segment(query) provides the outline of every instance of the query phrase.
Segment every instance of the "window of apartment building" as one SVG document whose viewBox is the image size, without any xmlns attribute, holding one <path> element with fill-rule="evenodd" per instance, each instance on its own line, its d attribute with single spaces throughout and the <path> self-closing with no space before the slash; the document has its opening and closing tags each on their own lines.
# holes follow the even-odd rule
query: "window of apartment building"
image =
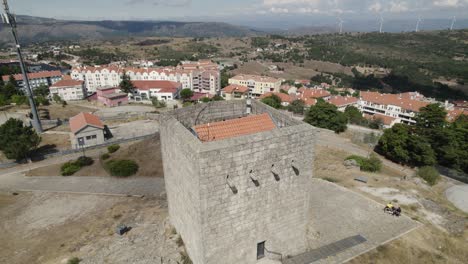
<svg viewBox="0 0 468 264">
<path fill-rule="evenodd" d="M 265 242 L 267 241 L 264 241 L 257 244 L 257 259 L 261 259 L 265 257 Z"/>
</svg>

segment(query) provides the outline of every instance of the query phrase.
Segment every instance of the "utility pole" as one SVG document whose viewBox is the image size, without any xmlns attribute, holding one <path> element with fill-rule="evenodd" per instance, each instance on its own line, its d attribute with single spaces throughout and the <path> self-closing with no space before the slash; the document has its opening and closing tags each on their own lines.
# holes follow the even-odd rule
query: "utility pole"
<svg viewBox="0 0 468 264">
<path fill-rule="evenodd" d="M 3 0 L 3 3 L 5 14 L 2 14 L 2 19 L 5 24 L 10 25 L 16 48 L 20 66 L 22 72 L 23 78 L 23 86 L 28 94 L 29 101 L 33 118 L 32 119 L 32 124 L 35 130 L 39 133 L 43 132 L 42 126 L 40 121 L 34 99 L 34 95 L 30 87 L 29 79 L 27 75 L 26 68 L 23 59 L 17 33 L 16 26 L 16 18 L 10 13 L 7 0 Z"/>
</svg>

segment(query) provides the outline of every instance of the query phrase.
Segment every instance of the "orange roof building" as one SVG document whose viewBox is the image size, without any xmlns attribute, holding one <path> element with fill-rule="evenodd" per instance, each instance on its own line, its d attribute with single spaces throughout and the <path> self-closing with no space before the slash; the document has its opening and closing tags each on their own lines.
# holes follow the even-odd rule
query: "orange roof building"
<svg viewBox="0 0 468 264">
<path fill-rule="evenodd" d="M 362 91 L 360 94 L 360 99 L 358 103 L 361 112 L 371 115 L 378 114 L 400 119 L 401 123 L 410 124 L 416 124 L 415 116 L 420 110 L 422 108 L 430 104 L 430 102 L 424 101 L 425 99 L 420 93 L 413 92 L 398 94 L 384 94 L 376 92 Z"/>
<path fill-rule="evenodd" d="M 248 98 L 247 97 L 249 92 L 250 91 L 248 87 L 242 85 L 232 84 L 228 86 L 227 86 L 221 90 L 221 96 L 227 100 L 244 99 Z"/>
<path fill-rule="evenodd" d="M 348 106 L 356 106 L 357 108 L 359 99 L 355 97 L 347 96 L 331 96 L 328 102 L 336 106 L 340 111 L 344 111 Z"/>
<path fill-rule="evenodd" d="M 90 126 L 101 129 L 104 129 L 104 126 L 101 120 L 95 115 L 89 113 L 83 112 L 71 118 L 69 122 L 71 131 L 76 134 L 77 133 L 88 126 Z"/>
<path fill-rule="evenodd" d="M 193 127 L 193 130 L 196 134 L 199 139 L 203 142 L 215 141 L 263 132 L 272 130 L 277 127 L 268 113 L 258 115 L 253 115 L 245 117 L 218 122 L 199 125 Z"/>
<path fill-rule="evenodd" d="M 72 134 L 71 139 L 72 148 L 76 149 L 80 148 L 87 147 L 104 144 L 105 143 L 104 130 L 105 126 L 97 116 L 89 113 L 83 112 L 71 118 L 69 122 Z"/>
</svg>

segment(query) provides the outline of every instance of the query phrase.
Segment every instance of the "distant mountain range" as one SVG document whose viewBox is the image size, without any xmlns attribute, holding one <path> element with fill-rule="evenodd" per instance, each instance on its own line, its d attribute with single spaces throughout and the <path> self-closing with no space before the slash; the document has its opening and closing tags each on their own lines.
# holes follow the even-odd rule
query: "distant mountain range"
<svg viewBox="0 0 468 264">
<path fill-rule="evenodd" d="M 99 40 L 123 37 L 151 37 L 155 36 L 164 37 L 243 37 L 270 34 L 298 35 L 307 34 L 317 34 L 334 32 L 334 28 L 325 26 L 309 27 L 300 27 L 288 30 L 280 29 L 259 29 L 219 22 L 186 22 L 164 21 L 113 21 L 109 20 L 97 21 L 84 21 L 60 20 L 49 18 L 36 17 L 19 15 L 17 19 L 19 35 L 22 43 L 53 41 L 64 40 L 93 39 Z M 11 43 L 11 33 L 4 25 L 0 24 L 0 44 Z"/>
<path fill-rule="evenodd" d="M 225 23 L 215 22 L 184 22 L 160 21 L 72 21 L 26 16 L 17 16 L 19 34 L 22 42 L 26 43 L 37 42 L 63 40 L 92 39 L 104 39 L 121 37 L 136 36 L 151 37 L 149 36 L 174 37 L 237 37 L 252 36 L 263 33 L 256 30 L 241 26 L 237 26 Z M 0 43 L 11 42 L 11 33 L 4 26 L 0 24 Z"/>
<path fill-rule="evenodd" d="M 19 36 L 22 43 L 53 41 L 64 40 L 93 39 L 99 40 L 126 37 L 152 37 L 156 36 L 163 37 L 241 37 L 271 34 L 292 35 L 307 35 L 337 32 L 337 25 L 331 20 L 325 20 L 310 26 L 299 26 L 300 23 L 287 29 L 283 27 L 271 28 L 262 27 L 253 23 L 246 23 L 251 26 L 241 26 L 220 22 L 186 22 L 164 21 L 119 21 L 105 20 L 99 21 L 63 20 L 19 15 L 17 16 Z M 353 32 L 365 32 L 376 31 L 378 27 L 378 21 L 350 20 L 345 23 L 343 30 Z M 412 31 L 414 27 L 414 21 L 408 20 L 393 20 L 385 22 L 384 31 L 393 32 Z M 433 19 L 427 19 L 421 26 L 421 30 L 437 30 L 446 29 L 449 21 Z M 11 42 L 11 33 L 0 23 L 0 46 Z M 468 20 L 457 20 L 457 28 L 468 28 Z M 269 25 L 276 25 L 271 20 Z"/>
</svg>

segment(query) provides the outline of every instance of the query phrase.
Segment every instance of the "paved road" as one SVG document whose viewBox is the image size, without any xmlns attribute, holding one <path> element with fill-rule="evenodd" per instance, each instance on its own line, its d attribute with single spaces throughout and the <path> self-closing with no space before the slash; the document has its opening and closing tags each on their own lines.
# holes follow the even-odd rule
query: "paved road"
<svg viewBox="0 0 468 264">
<path fill-rule="evenodd" d="M 134 195 L 159 196 L 165 189 L 163 178 L 145 177 L 138 177 L 123 179 L 108 177 L 63 177 L 59 176 L 39 177 L 27 177 L 20 173 L 12 174 L 0 176 L 1 183 L 0 190 L 12 192 L 15 191 L 36 191 L 59 192 L 84 193 L 91 194 L 126 195 Z"/>
</svg>

